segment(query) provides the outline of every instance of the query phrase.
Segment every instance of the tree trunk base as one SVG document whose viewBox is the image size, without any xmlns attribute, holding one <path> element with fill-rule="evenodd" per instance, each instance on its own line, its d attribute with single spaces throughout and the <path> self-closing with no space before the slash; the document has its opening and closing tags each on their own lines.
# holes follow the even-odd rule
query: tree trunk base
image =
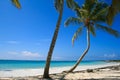
<svg viewBox="0 0 120 80">
<path fill-rule="evenodd" d="M 48 76 L 46 75 L 44 75 L 43 78 L 46 79 L 51 79 L 48 74 Z"/>
</svg>

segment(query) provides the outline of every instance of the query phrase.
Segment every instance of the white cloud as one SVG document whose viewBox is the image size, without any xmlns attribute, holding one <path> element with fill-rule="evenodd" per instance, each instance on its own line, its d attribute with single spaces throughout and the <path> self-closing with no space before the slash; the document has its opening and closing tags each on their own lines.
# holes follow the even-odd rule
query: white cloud
<svg viewBox="0 0 120 80">
<path fill-rule="evenodd" d="M 21 52 L 8 52 L 8 54 L 10 54 L 14 56 L 18 56 L 18 55 L 22 57 L 37 58 L 40 57 L 41 59 L 42 56 L 38 53 L 36 53 L 28 51 L 23 51 Z"/>
<path fill-rule="evenodd" d="M 42 56 L 38 53 L 33 53 L 29 51 L 23 51 L 20 53 L 24 56 L 31 57 L 40 57 Z"/>
<path fill-rule="evenodd" d="M 113 53 L 114 54 L 104 54 L 104 57 L 107 58 L 115 58 L 117 55 Z"/>
<path fill-rule="evenodd" d="M 64 58 L 60 57 L 54 57 L 51 59 L 56 60 L 62 60 Z"/>
<path fill-rule="evenodd" d="M 8 54 L 17 55 L 19 53 L 15 52 L 8 52 Z"/>
<path fill-rule="evenodd" d="M 7 41 L 7 43 L 12 44 L 18 44 L 20 42 L 16 41 Z"/>
</svg>

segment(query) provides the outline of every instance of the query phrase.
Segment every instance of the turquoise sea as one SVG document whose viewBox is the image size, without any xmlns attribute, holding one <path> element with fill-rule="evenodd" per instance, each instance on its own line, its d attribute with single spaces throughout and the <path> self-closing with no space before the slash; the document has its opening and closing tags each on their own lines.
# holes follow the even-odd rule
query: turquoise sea
<svg viewBox="0 0 120 80">
<path fill-rule="evenodd" d="M 31 69 L 44 68 L 45 64 L 45 61 L 35 61 L 21 60 L 0 60 L 0 70 L 4 70 L 19 69 Z M 76 61 L 52 61 L 51 63 L 51 67 L 60 67 L 73 66 L 74 65 Z M 104 64 L 107 62 L 103 61 L 83 61 L 79 64 L 82 66 L 89 65 L 93 65 Z"/>
</svg>

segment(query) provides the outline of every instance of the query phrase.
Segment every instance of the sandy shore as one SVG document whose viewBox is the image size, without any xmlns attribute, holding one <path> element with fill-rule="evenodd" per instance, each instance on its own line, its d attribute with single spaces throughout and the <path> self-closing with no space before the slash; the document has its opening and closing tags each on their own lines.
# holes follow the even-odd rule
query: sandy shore
<svg viewBox="0 0 120 80">
<path fill-rule="evenodd" d="M 63 79 L 68 80 L 91 80 L 89 79 L 94 80 L 120 80 L 120 63 L 107 63 L 109 64 L 99 65 L 83 66 L 79 66 L 74 72 L 70 73 L 66 74 L 68 73 L 62 73 L 62 71 L 67 70 L 71 67 L 62 67 L 52 68 L 50 69 L 51 75 L 50 75 L 53 80 L 65 80 Z M 0 80 L 43 80 L 41 74 L 42 76 L 43 70 L 44 69 L 20 69 L 18 70 L 12 70 L 0 71 Z M 87 72 L 87 68 L 88 69 L 90 69 L 90 73 L 89 70 Z"/>
</svg>

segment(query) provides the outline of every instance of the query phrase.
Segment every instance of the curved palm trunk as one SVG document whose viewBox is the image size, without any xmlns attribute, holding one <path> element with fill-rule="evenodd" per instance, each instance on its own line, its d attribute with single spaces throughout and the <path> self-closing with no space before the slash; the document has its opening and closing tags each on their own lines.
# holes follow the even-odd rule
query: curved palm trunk
<svg viewBox="0 0 120 80">
<path fill-rule="evenodd" d="M 64 1 L 61 7 L 60 14 L 59 12 L 59 17 L 57 22 L 56 27 L 53 38 L 52 39 L 52 40 L 49 50 L 47 58 L 45 67 L 44 71 L 43 78 L 49 78 L 49 69 L 52 56 L 52 55 L 54 48 L 57 38 L 60 26 L 60 25 L 62 18 L 63 11 Z"/>
<path fill-rule="evenodd" d="M 78 60 L 74 66 L 69 70 L 66 72 L 71 72 L 77 67 L 84 57 L 88 51 L 90 47 L 90 33 L 88 28 L 87 30 L 87 47 L 83 54 Z"/>
</svg>

